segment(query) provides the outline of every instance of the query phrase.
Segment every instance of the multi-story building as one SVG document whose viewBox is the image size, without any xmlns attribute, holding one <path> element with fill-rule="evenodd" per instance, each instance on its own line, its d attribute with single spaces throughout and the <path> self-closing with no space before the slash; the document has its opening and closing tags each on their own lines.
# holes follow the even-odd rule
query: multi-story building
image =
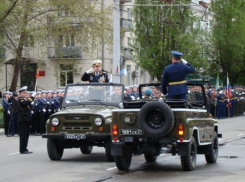
<svg viewBox="0 0 245 182">
<path fill-rule="evenodd" d="M 37 90 L 55 90 L 64 88 L 66 84 L 81 82 L 82 74 L 91 67 L 91 61 L 95 59 L 102 59 L 103 63 L 102 68 L 110 73 L 112 72 L 113 56 L 112 51 L 112 45 L 107 45 L 102 42 L 101 49 L 95 56 L 89 56 L 81 51 L 81 46 L 77 40 L 76 35 L 67 33 L 57 35 L 56 46 L 53 42 L 47 47 L 40 46 L 39 48 L 33 48 L 33 44 L 39 44 L 30 36 L 26 37 L 26 39 L 22 56 L 26 62 L 21 68 L 17 88 L 27 85 L 30 89 L 33 88 L 36 82 L 36 73 L 39 66 L 39 76 L 37 86 Z M 146 71 L 139 67 L 133 59 L 134 51 L 130 46 L 132 42 L 132 34 L 130 30 L 133 20 L 132 21 L 131 13 L 133 6 L 124 6 L 128 3 L 133 3 L 133 0 L 120 0 L 121 8 L 120 7 L 121 41 L 121 70 L 125 70 L 121 77 L 121 83 L 128 85 L 136 85 L 153 81 L 153 78 Z M 12 60 L 14 56 L 7 48 L 2 47 L 0 50 L 0 88 L 2 92 L 9 89 L 14 72 L 14 66 Z M 56 28 L 56 22 L 60 22 L 63 19 L 68 19 L 69 24 L 72 28 L 77 29 L 81 28 L 81 26 L 76 18 L 70 16 L 69 12 L 63 11 L 56 13 L 55 17 L 47 18 L 47 24 L 51 30 Z M 201 3 L 200 7 L 193 6 L 193 10 L 202 17 L 204 14 L 204 25 L 206 26 L 210 18 L 208 13 L 205 13 L 206 9 Z M 102 6 L 113 6 L 114 2 L 113 0 L 102 0 Z M 200 3 L 199 1 L 193 0 L 193 3 Z"/>
</svg>

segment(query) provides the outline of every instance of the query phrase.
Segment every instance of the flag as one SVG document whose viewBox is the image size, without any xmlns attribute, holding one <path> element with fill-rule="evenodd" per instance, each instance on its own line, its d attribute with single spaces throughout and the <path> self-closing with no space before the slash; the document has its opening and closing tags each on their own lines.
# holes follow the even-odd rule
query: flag
<svg viewBox="0 0 245 182">
<path fill-rule="evenodd" d="M 227 75 L 227 92 L 228 102 L 229 104 L 229 99 L 231 95 L 231 88 L 229 83 L 228 72 Z"/>
<path fill-rule="evenodd" d="M 117 65 L 116 74 L 117 76 L 119 72 L 118 70 L 118 67 Z"/>
<path fill-rule="evenodd" d="M 122 75 L 123 73 L 126 77 L 127 73 L 127 72 L 125 68 L 123 69 L 122 69 L 120 73 Z"/>
<path fill-rule="evenodd" d="M 217 75 L 216 84 L 216 90 L 220 88 L 219 81 L 219 74 Z"/>
</svg>

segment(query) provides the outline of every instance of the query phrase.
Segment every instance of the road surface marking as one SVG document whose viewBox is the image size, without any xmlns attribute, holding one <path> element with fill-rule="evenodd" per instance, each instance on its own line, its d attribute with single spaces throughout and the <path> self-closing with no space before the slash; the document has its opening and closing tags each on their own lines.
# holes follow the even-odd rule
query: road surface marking
<svg viewBox="0 0 245 182">
<path fill-rule="evenodd" d="M 20 154 L 20 152 L 16 152 L 18 153 L 13 153 L 7 155 L 13 155 Z"/>
<path fill-rule="evenodd" d="M 107 170 L 112 170 L 117 168 L 118 167 L 115 167 L 106 169 Z"/>
<path fill-rule="evenodd" d="M 238 134 L 240 135 L 238 135 L 236 136 L 241 136 L 245 134 Z"/>
</svg>

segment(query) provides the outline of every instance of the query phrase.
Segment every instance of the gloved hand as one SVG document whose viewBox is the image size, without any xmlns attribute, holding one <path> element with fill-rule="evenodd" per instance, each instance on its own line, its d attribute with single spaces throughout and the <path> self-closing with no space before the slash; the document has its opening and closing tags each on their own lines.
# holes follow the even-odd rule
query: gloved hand
<svg viewBox="0 0 245 182">
<path fill-rule="evenodd" d="M 93 68 L 90 69 L 85 72 L 88 74 L 92 72 L 93 70 Z"/>
<path fill-rule="evenodd" d="M 181 58 L 181 60 L 183 64 L 187 64 L 188 63 L 185 59 Z"/>
</svg>

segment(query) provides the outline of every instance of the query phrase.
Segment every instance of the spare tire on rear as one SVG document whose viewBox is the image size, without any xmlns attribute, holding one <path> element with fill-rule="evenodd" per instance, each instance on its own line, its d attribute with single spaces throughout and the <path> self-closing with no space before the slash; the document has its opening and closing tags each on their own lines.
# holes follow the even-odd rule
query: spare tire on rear
<svg viewBox="0 0 245 182">
<path fill-rule="evenodd" d="M 161 137 L 166 135 L 170 133 L 174 125 L 174 116 L 173 112 L 169 106 L 165 103 L 161 102 L 147 102 L 141 109 L 139 113 L 139 119 L 138 121 L 141 128 L 144 132 L 146 134 L 152 137 Z"/>
</svg>

